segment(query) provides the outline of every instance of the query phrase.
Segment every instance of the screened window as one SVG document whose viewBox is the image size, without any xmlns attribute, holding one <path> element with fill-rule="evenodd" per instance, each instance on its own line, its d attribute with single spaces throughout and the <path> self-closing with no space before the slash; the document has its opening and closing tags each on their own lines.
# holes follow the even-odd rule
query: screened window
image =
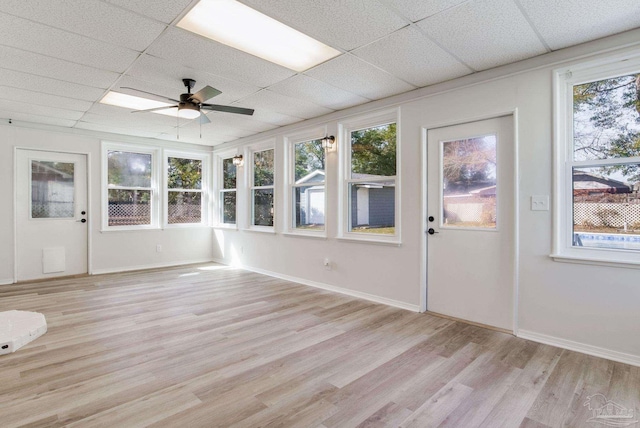
<svg viewBox="0 0 640 428">
<path fill-rule="evenodd" d="M 296 230 L 313 231 L 323 231 L 325 227 L 325 150 L 320 139 L 316 139 L 292 144 L 292 164 L 290 184 L 290 190 L 293 212 L 291 220 L 291 227 Z"/>
<path fill-rule="evenodd" d="M 274 149 L 268 149 L 266 150 L 252 152 L 252 183 L 250 191 L 251 195 L 252 213 L 252 225 L 274 227 Z"/>
<path fill-rule="evenodd" d="M 70 218 L 74 217 L 74 182 L 75 164 L 73 163 L 42 161 L 34 160 L 31 163 L 31 218 Z"/>
<path fill-rule="evenodd" d="M 562 187 L 560 192 L 564 199 L 560 207 L 565 219 L 558 238 L 558 251 L 565 249 L 573 255 L 591 253 L 587 257 L 600 257 L 607 260 L 640 262 L 640 64 L 633 65 L 628 63 L 621 63 L 618 72 L 613 71 L 611 66 L 599 72 L 598 68 L 564 74 L 563 101 L 568 118 L 565 123 L 565 138 L 560 138 L 558 150 L 564 155 L 564 177 L 560 181 Z"/>
<path fill-rule="evenodd" d="M 396 160 L 397 156 L 396 139 L 396 123 L 387 123 L 365 128 L 349 130 L 348 135 L 349 146 L 346 178 L 345 183 L 348 202 L 348 218 L 346 224 L 346 233 L 369 234 L 383 236 L 396 236 Z"/>
<path fill-rule="evenodd" d="M 175 157 L 167 157 L 167 224 L 198 224 L 203 222 L 203 159 L 198 159 Z"/>
<path fill-rule="evenodd" d="M 149 153 L 141 153 L 117 150 L 107 150 L 107 176 L 108 226 L 135 226 L 152 224 L 152 209 L 155 196 L 152 180 L 153 170 L 153 155 Z"/>
<path fill-rule="evenodd" d="M 236 224 L 237 185 L 237 167 L 233 163 L 233 158 L 226 158 L 221 161 L 222 184 L 219 189 L 220 219 L 220 223 L 225 224 L 232 225 Z"/>
</svg>

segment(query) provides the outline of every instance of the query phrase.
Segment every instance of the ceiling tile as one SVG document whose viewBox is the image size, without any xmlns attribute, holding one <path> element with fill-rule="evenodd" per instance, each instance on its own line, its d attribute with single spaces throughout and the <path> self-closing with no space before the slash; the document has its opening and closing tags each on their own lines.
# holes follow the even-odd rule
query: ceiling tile
<svg viewBox="0 0 640 428">
<path fill-rule="evenodd" d="M 268 90 L 263 90 L 246 98 L 233 105 L 236 105 L 248 108 L 270 110 L 283 114 L 302 118 L 306 119 L 330 113 L 335 110 L 326 108 L 305 100 L 292 98 L 272 92 Z"/>
<path fill-rule="evenodd" d="M 252 134 L 279 127 L 276 125 L 259 121 L 255 117 L 251 116 L 232 114 L 217 112 L 212 112 L 207 114 L 213 125 L 217 129 L 221 127 L 230 130 L 235 130 L 235 132 L 224 132 L 225 134 L 234 135 L 241 131 L 252 131 Z"/>
<path fill-rule="evenodd" d="M 73 127 L 76 122 L 75 120 L 66 119 L 46 116 L 42 116 L 30 113 L 21 113 L 11 110 L 13 109 L 5 110 L 0 110 L 0 118 L 2 118 L 3 122 L 10 119 L 18 126 L 20 121 L 25 122 L 67 127 Z"/>
<path fill-rule="evenodd" d="M 400 30 L 388 36 L 362 48 L 356 49 L 352 53 L 368 62 L 376 65 L 394 75 L 417 86 L 421 87 L 462 76 L 473 72 L 422 34 L 416 27 L 412 26 Z"/>
<path fill-rule="evenodd" d="M 324 1 L 310 0 L 240 0 L 244 3 L 290 26 L 335 48 L 350 50 L 375 40 L 408 24 L 407 22 L 380 2 L 372 0 L 328 0 Z"/>
<path fill-rule="evenodd" d="M 290 97 L 304 99 L 325 107 L 336 110 L 342 109 L 367 102 L 369 99 L 330 85 L 321 81 L 305 75 L 297 75 L 269 87 L 268 90 Z"/>
<path fill-rule="evenodd" d="M 144 117 L 138 117 L 138 115 L 129 117 L 129 120 L 122 120 L 121 116 L 117 115 L 106 115 L 89 112 L 81 117 L 80 121 L 90 123 L 115 126 L 123 129 L 127 128 L 144 130 L 146 132 L 153 132 L 160 133 L 168 130 L 175 126 L 175 119 L 167 121 L 163 123 L 154 121 Z M 151 113 L 146 113 L 149 115 L 158 116 Z M 142 112 L 140 115 L 144 115 Z M 171 119 L 169 116 L 167 119 Z"/>
<path fill-rule="evenodd" d="M 178 17 L 182 12 L 193 0 L 138 0 L 134 1 L 128 0 L 107 0 L 108 2 L 160 21 L 166 23 L 170 23 Z"/>
<path fill-rule="evenodd" d="M 291 116 L 279 113 L 269 110 L 258 109 L 254 113 L 252 117 L 256 120 L 263 122 L 268 123 L 279 126 L 283 126 L 302 121 L 304 119 L 297 117 Z"/>
<path fill-rule="evenodd" d="M 550 0 L 518 0 L 532 22 L 547 44 L 554 50 L 600 38 L 635 28 L 640 27 L 640 2 L 636 0 L 610 0 L 606 1 L 598 0 L 564 1 Z"/>
<path fill-rule="evenodd" d="M 52 107 L 84 112 L 91 108 L 92 102 L 54 95 L 46 94 L 23 89 L 4 86 L 0 85 L 0 99 L 22 102 L 27 102 L 35 105 Z"/>
<path fill-rule="evenodd" d="M 81 65 L 39 54 L 0 45 L 0 68 L 4 68 L 65 81 L 105 89 L 114 83 L 120 75 L 114 72 L 103 70 Z"/>
<path fill-rule="evenodd" d="M 474 0 L 421 21 L 417 24 L 431 37 L 441 45 L 476 70 L 482 70 L 513 62 L 545 53 L 546 49 L 516 5 L 510 0 Z"/>
<path fill-rule="evenodd" d="M 32 114 L 42 116 L 73 120 L 78 120 L 84 114 L 83 112 L 59 108 L 53 107 L 36 105 L 26 102 L 19 102 L 11 100 L 0 99 L 0 110 L 11 111 L 21 113 Z"/>
<path fill-rule="evenodd" d="M 350 54 L 345 54 L 321 65 L 305 73 L 310 76 L 325 82 L 329 84 L 357 94 L 363 97 L 371 99 L 378 99 L 415 89 L 415 86 L 405 82 L 374 66 L 365 62 Z"/>
<path fill-rule="evenodd" d="M 392 8 L 398 11 L 402 15 L 414 22 L 416 22 L 427 17 L 431 16 L 468 1 L 469 0 L 382 0 Z"/>
<path fill-rule="evenodd" d="M 66 97 L 71 97 L 88 101 L 96 101 L 102 97 L 104 93 L 104 89 L 95 88 L 40 76 L 0 68 L 0 81 L 5 86 L 17 88 L 54 95 Z"/>
<path fill-rule="evenodd" d="M 139 51 L 146 49 L 167 26 L 158 22 L 124 10 L 97 0 L 1 0 L 0 5 L 0 11 L 5 13 L 34 21 L 94 39 L 99 40 Z"/>
<path fill-rule="evenodd" d="M 139 128 L 123 128 L 116 125 L 106 124 L 102 124 L 94 123 L 90 122 L 78 121 L 74 127 L 80 129 L 111 133 L 135 136 L 150 138 L 158 137 L 161 134 L 157 132 L 144 131 Z"/>
<path fill-rule="evenodd" d="M 172 89 L 167 95 L 176 98 L 181 93 L 185 92 L 185 88 L 182 82 L 182 78 L 191 78 L 196 80 L 195 91 L 207 84 L 223 92 L 210 102 L 226 104 L 231 103 L 258 91 L 260 87 L 215 75 L 204 71 L 186 67 L 171 61 L 147 55 L 143 55 L 135 64 L 127 74 L 138 80 L 145 81 L 150 85 L 155 84 Z M 152 92 L 155 90 L 133 86 L 137 83 L 127 76 L 119 82 L 120 86 L 129 86 Z"/>
<path fill-rule="evenodd" d="M 166 59 L 178 65 L 207 71 L 212 74 L 258 86 L 265 87 L 291 76 L 296 73 L 285 68 L 219 43 L 188 32 L 182 29 L 170 28 L 151 47 L 148 51 L 149 54 Z"/>
<path fill-rule="evenodd" d="M 0 13 L 0 44 L 45 55 L 93 67 L 116 72 L 124 72 L 138 56 L 138 52 L 54 28 L 3 13 Z"/>
</svg>

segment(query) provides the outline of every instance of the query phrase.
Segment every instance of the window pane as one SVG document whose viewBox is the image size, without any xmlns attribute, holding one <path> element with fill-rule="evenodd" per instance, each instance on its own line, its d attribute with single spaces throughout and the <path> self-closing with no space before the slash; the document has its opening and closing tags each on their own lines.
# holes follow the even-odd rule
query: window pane
<svg viewBox="0 0 640 428">
<path fill-rule="evenodd" d="M 231 192 L 225 192 L 221 193 L 222 219 L 222 223 L 229 224 L 236 224 L 236 191 Z"/>
<path fill-rule="evenodd" d="M 596 81 L 573 86 L 573 99 L 574 160 L 586 160 L 616 158 L 640 156 L 640 123 L 639 119 L 640 107 L 640 74 L 634 74 Z"/>
<path fill-rule="evenodd" d="M 32 218 L 74 218 L 74 163 L 70 163 L 39 161 L 32 161 L 31 186 L 32 191 L 31 200 L 31 212 Z"/>
<path fill-rule="evenodd" d="M 351 232 L 357 232 L 383 234 L 395 234 L 395 180 L 383 181 L 385 182 L 355 183 L 351 184 L 349 193 L 351 213 Z"/>
<path fill-rule="evenodd" d="M 274 184 L 274 149 L 267 150 L 253 153 L 254 169 L 254 186 L 269 186 Z"/>
<path fill-rule="evenodd" d="M 396 123 L 351 132 L 351 178 L 357 179 L 379 176 L 396 176 Z"/>
<path fill-rule="evenodd" d="M 145 225 L 151 223 L 151 212 L 150 208 L 151 192 L 147 190 L 130 190 L 108 189 L 108 222 L 109 226 L 135 225 Z"/>
<path fill-rule="evenodd" d="M 640 164 L 622 164 L 608 167 L 573 168 L 573 245 L 577 246 L 621 249 L 640 250 L 640 196 L 638 192 L 640 188 Z"/>
<path fill-rule="evenodd" d="M 295 180 L 297 185 L 300 181 L 304 182 L 313 181 L 324 181 L 325 157 L 325 150 L 323 149 L 321 140 L 314 140 L 295 144 Z"/>
<path fill-rule="evenodd" d="M 443 186 L 443 222 L 445 226 L 491 228 L 496 228 L 496 135 L 444 142 L 442 152 Z"/>
<path fill-rule="evenodd" d="M 295 221 L 294 225 L 296 228 L 312 230 L 324 230 L 325 216 L 325 189 L 323 184 L 318 186 L 294 187 L 295 209 Z"/>
<path fill-rule="evenodd" d="M 152 158 L 151 154 L 145 154 L 116 151 L 108 151 L 108 184 L 111 185 L 129 187 L 143 187 L 147 188 L 151 187 L 152 162 Z"/>
<path fill-rule="evenodd" d="M 223 173 L 223 189 L 236 189 L 236 167 L 233 163 L 233 158 L 228 159 L 223 159 L 222 163 Z"/>
<path fill-rule="evenodd" d="M 202 160 L 179 158 L 174 158 L 170 157 L 168 160 L 168 178 L 167 186 L 171 189 L 202 189 Z"/>
<path fill-rule="evenodd" d="M 199 192 L 168 192 L 168 224 L 187 223 L 201 223 L 202 217 L 201 198 L 202 194 Z"/>
<path fill-rule="evenodd" d="M 273 189 L 262 189 L 258 190 L 253 190 L 253 195 L 254 205 L 253 209 L 254 215 L 254 219 L 253 224 L 260 226 L 273 226 L 273 215 L 274 211 L 273 206 Z"/>
</svg>

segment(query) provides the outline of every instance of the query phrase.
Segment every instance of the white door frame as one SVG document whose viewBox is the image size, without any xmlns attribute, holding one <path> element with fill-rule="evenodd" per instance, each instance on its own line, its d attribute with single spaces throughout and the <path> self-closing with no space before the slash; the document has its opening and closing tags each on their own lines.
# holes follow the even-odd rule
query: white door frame
<svg viewBox="0 0 640 428">
<path fill-rule="evenodd" d="M 87 230 L 87 271 L 88 275 L 93 275 L 92 266 L 92 225 L 96 216 L 92 211 L 92 204 L 90 180 L 91 174 L 91 154 L 87 152 L 68 150 L 54 150 L 37 147 L 18 146 L 14 146 L 13 163 L 14 172 L 13 183 L 13 217 L 14 215 L 13 228 L 14 241 L 13 250 L 14 257 L 13 264 L 13 283 L 18 283 L 18 232 L 18 206 L 17 202 L 18 174 L 17 162 L 18 150 L 40 151 L 46 153 L 53 153 L 82 155 L 86 156 L 86 171 L 87 211 L 89 212 Z"/>
<path fill-rule="evenodd" d="M 421 223 L 422 232 L 421 247 L 420 300 L 420 312 L 427 312 L 427 236 L 426 229 L 428 212 L 427 208 L 427 179 L 428 175 L 427 158 L 428 131 L 441 128 L 507 116 L 511 116 L 513 120 L 514 149 L 513 149 L 514 157 L 513 161 L 514 173 L 513 216 L 514 256 L 513 261 L 514 265 L 513 292 L 513 325 L 512 330 L 514 335 L 518 336 L 519 294 L 519 195 L 518 179 L 519 175 L 518 154 L 519 150 L 518 125 L 518 111 L 516 107 L 512 110 L 497 112 L 484 115 L 464 118 L 445 122 L 433 123 L 423 126 L 421 130 L 422 138 L 421 144 L 422 178 L 420 187 L 422 204 Z"/>
</svg>

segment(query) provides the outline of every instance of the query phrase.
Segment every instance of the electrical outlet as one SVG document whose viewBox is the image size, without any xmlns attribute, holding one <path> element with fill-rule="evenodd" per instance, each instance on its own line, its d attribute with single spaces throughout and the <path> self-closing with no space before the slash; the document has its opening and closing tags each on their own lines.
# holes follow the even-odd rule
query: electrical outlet
<svg viewBox="0 0 640 428">
<path fill-rule="evenodd" d="M 549 196 L 547 195 L 533 195 L 535 196 L 531 196 L 531 210 L 534 211 L 549 211 Z"/>
<path fill-rule="evenodd" d="M 160 253 L 161 251 L 162 253 L 162 245 L 158 244 L 156 246 L 156 252 Z"/>
</svg>

